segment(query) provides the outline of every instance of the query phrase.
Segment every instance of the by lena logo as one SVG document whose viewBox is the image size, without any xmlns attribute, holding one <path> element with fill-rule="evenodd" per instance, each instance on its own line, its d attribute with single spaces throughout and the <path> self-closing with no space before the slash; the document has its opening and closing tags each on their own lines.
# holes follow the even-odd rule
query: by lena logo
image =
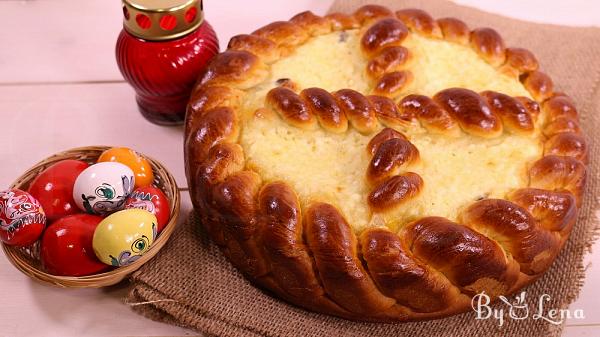
<svg viewBox="0 0 600 337">
<path fill-rule="evenodd" d="M 526 292 L 524 291 L 514 297 L 512 302 L 504 296 L 498 296 L 502 304 L 493 308 L 490 306 L 491 300 L 490 296 L 482 292 L 473 297 L 471 303 L 472 307 L 476 314 L 476 319 L 480 320 L 484 320 L 492 318 L 497 320 L 499 326 L 503 326 L 506 318 L 514 320 L 524 320 L 529 318 L 535 320 L 543 320 L 551 324 L 558 325 L 563 323 L 565 319 L 585 319 L 583 309 L 576 309 L 572 311 L 568 309 L 564 309 L 546 308 L 551 299 L 550 295 L 546 294 L 541 295 L 536 304 L 533 305 L 531 311 L 526 299 Z"/>
</svg>

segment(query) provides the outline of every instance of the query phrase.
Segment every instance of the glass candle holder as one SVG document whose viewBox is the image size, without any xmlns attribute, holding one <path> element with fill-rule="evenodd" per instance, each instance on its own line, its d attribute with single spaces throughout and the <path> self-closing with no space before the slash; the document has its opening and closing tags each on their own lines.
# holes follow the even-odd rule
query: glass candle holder
<svg viewBox="0 0 600 337">
<path fill-rule="evenodd" d="M 116 45 L 116 57 L 119 68 L 125 79 L 135 90 L 138 108 L 144 117 L 155 124 L 164 125 L 179 125 L 183 123 L 188 99 L 198 76 L 219 49 L 217 37 L 211 26 L 204 18 L 202 0 L 123 0 L 123 12 L 124 24 Z"/>
</svg>

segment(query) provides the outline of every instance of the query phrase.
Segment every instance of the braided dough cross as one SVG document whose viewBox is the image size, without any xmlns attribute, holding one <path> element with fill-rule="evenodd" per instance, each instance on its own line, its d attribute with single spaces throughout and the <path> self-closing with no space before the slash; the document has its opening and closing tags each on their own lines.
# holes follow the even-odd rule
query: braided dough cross
<svg viewBox="0 0 600 337">
<path fill-rule="evenodd" d="M 351 15 L 332 14 L 322 18 L 306 11 L 285 22 L 274 22 L 251 34 L 233 37 L 226 52 L 219 54 L 203 73 L 191 99 L 186 124 L 186 167 L 192 200 L 205 228 L 231 262 L 256 284 L 301 307 L 346 318 L 370 321 L 401 321 L 437 318 L 468 310 L 472 295 L 484 291 L 493 297 L 514 292 L 539 277 L 551 265 L 569 235 L 581 203 L 586 178 L 587 148 L 572 100 L 564 94 L 555 92 L 551 79 L 539 70 L 535 56 L 523 48 L 506 48 L 500 34 L 489 28 L 470 29 L 454 17 L 435 20 L 422 10 L 410 9 L 393 12 L 381 6 L 364 6 Z"/>
</svg>

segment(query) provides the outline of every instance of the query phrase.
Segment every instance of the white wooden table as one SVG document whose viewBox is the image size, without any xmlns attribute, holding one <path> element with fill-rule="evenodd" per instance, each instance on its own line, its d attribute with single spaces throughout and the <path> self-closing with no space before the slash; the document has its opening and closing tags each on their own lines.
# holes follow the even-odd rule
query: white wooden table
<svg viewBox="0 0 600 337">
<path fill-rule="evenodd" d="M 41 159 L 55 152 L 74 147 L 96 144 L 129 146 L 163 161 L 175 175 L 180 187 L 186 187 L 182 157 L 182 128 L 167 128 L 155 126 L 143 120 L 137 112 L 132 89 L 123 81 L 115 63 L 114 44 L 121 27 L 121 11 L 119 1 L 93 0 L 78 1 L 74 0 L 0 0 L 0 142 L 1 146 L 0 189 L 6 187 L 21 173 Z M 0 336 L 88 336 L 191 335 L 192 331 L 151 321 L 132 312 L 122 301 L 127 289 L 125 285 L 104 289 L 64 290 L 37 284 L 13 268 L 0 253 Z M 219 35 L 222 47 L 235 34 L 251 31 L 265 23 L 290 17 L 301 10 L 310 9 L 319 14 L 324 14 L 332 1 L 304 0 L 287 1 L 267 0 L 205 0 L 206 15 Z M 500 1 L 459 0 L 458 2 L 508 16 L 532 21 L 570 25 L 600 25 L 600 3 L 582 0 L 558 1 L 539 0 L 531 1 L 510 0 Z M 600 246 L 596 243 L 596 250 L 585 258 L 589 264 L 586 281 L 579 299 L 570 308 L 585 310 L 585 319 L 567 321 L 564 336 L 600 336 L 600 288 L 600 266 Z M 183 213 L 188 212 L 191 207 L 187 193 L 183 193 Z"/>
</svg>

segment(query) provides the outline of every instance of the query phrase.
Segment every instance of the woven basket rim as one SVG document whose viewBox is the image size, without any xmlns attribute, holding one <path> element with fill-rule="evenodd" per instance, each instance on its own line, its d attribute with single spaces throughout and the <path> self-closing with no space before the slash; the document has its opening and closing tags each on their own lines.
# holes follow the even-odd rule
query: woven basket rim
<svg viewBox="0 0 600 337">
<path fill-rule="evenodd" d="M 59 276 L 50 274 L 44 271 L 38 258 L 34 257 L 32 251 L 39 242 L 27 248 L 8 245 L 2 242 L 2 247 L 8 260 L 19 270 L 34 280 L 59 287 L 72 288 L 97 288 L 116 284 L 138 269 L 157 254 L 160 249 L 164 246 L 176 227 L 180 212 L 180 191 L 173 176 L 160 161 L 136 151 L 140 155 L 149 161 L 153 169 L 155 178 L 154 183 L 159 182 L 157 187 L 163 191 L 168 198 L 171 213 L 169 221 L 145 254 L 136 261 L 129 265 L 113 269 L 102 273 L 84 276 Z M 115 146 L 101 145 L 95 145 L 73 148 L 56 153 L 38 162 L 19 177 L 11 184 L 10 188 L 28 189 L 30 182 L 42 171 L 51 165 L 61 160 L 70 159 L 82 160 L 90 162 L 95 162 L 102 152 Z M 31 261 L 37 261 L 37 267 Z"/>
</svg>

